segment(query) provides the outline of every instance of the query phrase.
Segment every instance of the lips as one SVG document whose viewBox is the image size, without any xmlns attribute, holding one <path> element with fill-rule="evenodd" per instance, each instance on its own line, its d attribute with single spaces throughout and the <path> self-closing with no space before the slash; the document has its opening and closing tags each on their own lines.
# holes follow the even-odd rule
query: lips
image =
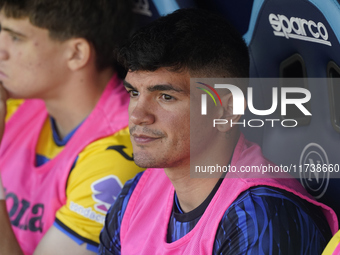
<svg viewBox="0 0 340 255">
<path fill-rule="evenodd" d="M 161 138 L 162 137 L 153 137 L 145 135 L 133 134 L 132 135 L 133 139 L 135 143 L 140 144 L 145 144 L 150 143 L 157 140 Z"/>
<path fill-rule="evenodd" d="M 0 79 L 7 78 L 9 77 L 5 74 L 5 73 L 0 70 Z"/>
</svg>

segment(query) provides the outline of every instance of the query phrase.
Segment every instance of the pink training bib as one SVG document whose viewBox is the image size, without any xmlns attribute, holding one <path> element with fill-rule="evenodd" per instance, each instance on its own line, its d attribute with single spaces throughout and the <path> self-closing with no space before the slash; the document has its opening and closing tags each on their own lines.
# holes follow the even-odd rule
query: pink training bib
<svg viewBox="0 0 340 255">
<path fill-rule="evenodd" d="M 66 185 L 70 170 L 78 154 L 91 142 L 115 133 L 128 125 L 128 109 L 129 97 L 120 81 L 115 75 L 108 84 L 95 108 L 72 137 L 60 154 L 40 167 L 35 166 L 36 145 L 40 134 L 41 129 L 48 116 L 44 102 L 40 100 L 28 100 L 24 102 L 10 119 L 6 125 L 4 137 L 1 143 L 0 154 L 0 169 L 4 187 L 6 192 L 6 198 L 7 208 L 14 232 L 21 247 L 25 254 L 32 254 L 41 239 L 54 222 L 56 212 L 62 205 L 66 204 Z"/>
<path fill-rule="evenodd" d="M 239 175 L 235 173 L 227 173 L 228 178 L 225 178 L 203 215 L 194 228 L 187 235 L 172 243 L 167 243 L 166 240 L 168 225 L 173 205 L 174 188 L 162 169 L 148 169 L 142 176 L 129 200 L 122 222 L 121 231 L 121 248 L 122 254 L 133 255 L 131 254 L 148 255 L 152 254 L 165 255 L 194 254 L 211 254 L 213 249 L 217 228 L 225 212 L 237 197 L 244 191 L 254 186 L 261 185 L 276 187 L 291 192 L 313 204 L 321 207 L 327 219 L 333 234 L 337 231 L 338 225 L 338 221 L 336 215 L 332 209 L 312 199 L 298 182 L 294 179 L 252 178 L 248 175 Z M 231 165 L 237 167 L 251 165 L 267 165 L 271 163 L 264 158 L 258 145 L 246 141 L 243 135 L 241 135 L 234 152 Z"/>
</svg>

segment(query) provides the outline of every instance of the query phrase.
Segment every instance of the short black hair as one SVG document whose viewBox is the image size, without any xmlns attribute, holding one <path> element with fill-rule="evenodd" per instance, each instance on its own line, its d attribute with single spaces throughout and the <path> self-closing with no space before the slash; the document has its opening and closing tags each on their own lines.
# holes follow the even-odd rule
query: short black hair
<svg viewBox="0 0 340 255">
<path fill-rule="evenodd" d="M 115 67 L 117 62 L 114 53 L 115 49 L 128 37 L 132 24 L 132 4 L 130 0 L 36 0 L 0 0 L 0 7 L 6 17 L 19 19 L 27 17 L 33 25 L 49 30 L 49 34 L 52 39 L 63 41 L 72 38 L 79 37 L 84 38 L 94 46 L 97 58 L 96 62 L 98 69 L 103 69 L 107 67 Z"/>
<path fill-rule="evenodd" d="M 180 9 L 170 14 L 160 18 L 139 30 L 132 36 L 127 44 L 119 50 L 119 60 L 126 69 L 132 71 L 154 71 L 159 68 L 164 67 L 171 71 L 177 71 L 188 70 L 191 76 L 202 77 L 248 77 L 249 73 L 249 58 L 248 49 L 241 35 L 223 18 L 215 14 L 199 9 Z"/>
</svg>

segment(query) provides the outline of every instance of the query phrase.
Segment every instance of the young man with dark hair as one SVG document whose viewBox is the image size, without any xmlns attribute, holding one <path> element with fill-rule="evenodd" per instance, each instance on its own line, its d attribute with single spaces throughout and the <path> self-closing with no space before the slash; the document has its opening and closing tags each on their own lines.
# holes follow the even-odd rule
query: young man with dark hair
<svg viewBox="0 0 340 255">
<path fill-rule="evenodd" d="M 0 185 L 0 254 L 95 254 L 99 243 L 99 233 L 103 226 L 105 214 L 119 193 L 124 183 L 142 170 L 134 164 L 132 157 L 132 148 L 128 132 L 128 102 L 129 98 L 119 77 L 114 50 L 128 36 L 130 24 L 131 8 L 128 0 L 23 0 L 14 1 L 1 0 L 0 21 L 1 25 L 0 42 L 0 132 L 4 132 L 0 149 L 0 170 L 3 186 Z"/>
<path fill-rule="evenodd" d="M 190 165 L 192 161 L 224 166 L 229 164 L 237 169 L 243 166 L 273 165 L 263 157 L 259 146 L 247 141 L 235 125 L 231 126 L 229 121 L 238 122 L 241 116 L 233 114 L 233 93 L 226 93 L 221 96 L 221 106 L 208 108 L 210 115 L 228 120 L 227 124 L 201 129 L 203 125 L 199 121 L 190 123 L 190 110 L 196 112 L 190 106 L 193 100 L 199 102 L 202 93 L 197 89 L 190 90 L 190 78 L 233 77 L 247 77 L 249 64 L 247 48 L 240 35 L 221 18 L 209 13 L 198 10 L 183 9 L 161 18 L 138 31 L 121 51 L 122 62 L 129 71 L 123 83 L 130 95 L 129 114 L 129 126 L 136 165 L 150 168 L 139 174 L 132 180 L 126 183 L 115 203 L 108 212 L 103 230 L 100 237 L 100 254 L 242 254 L 320 254 L 337 227 L 337 217 L 331 209 L 313 200 L 295 179 L 249 178 L 245 175 L 229 172 L 224 176 L 220 173 L 212 178 L 190 178 Z M 192 132 L 199 131 L 200 136 L 195 136 Z"/>
</svg>

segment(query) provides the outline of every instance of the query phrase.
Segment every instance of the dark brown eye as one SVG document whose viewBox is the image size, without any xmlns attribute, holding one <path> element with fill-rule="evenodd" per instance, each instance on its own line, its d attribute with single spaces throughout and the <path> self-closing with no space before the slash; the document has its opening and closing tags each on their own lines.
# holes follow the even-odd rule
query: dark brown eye
<svg viewBox="0 0 340 255">
<path fill-rule="evenodd" d="M 131 98 L 133 98 L 139 96 L 139 92 L 135 90 L 129 90 L 128 93 L 129 93 Z"/>
<path fill-rule="evenodd" d="M 174 100 L 175 98 L 167 94 L 162 94 L 162 98 L 167 101 Z"/>
</svg>

